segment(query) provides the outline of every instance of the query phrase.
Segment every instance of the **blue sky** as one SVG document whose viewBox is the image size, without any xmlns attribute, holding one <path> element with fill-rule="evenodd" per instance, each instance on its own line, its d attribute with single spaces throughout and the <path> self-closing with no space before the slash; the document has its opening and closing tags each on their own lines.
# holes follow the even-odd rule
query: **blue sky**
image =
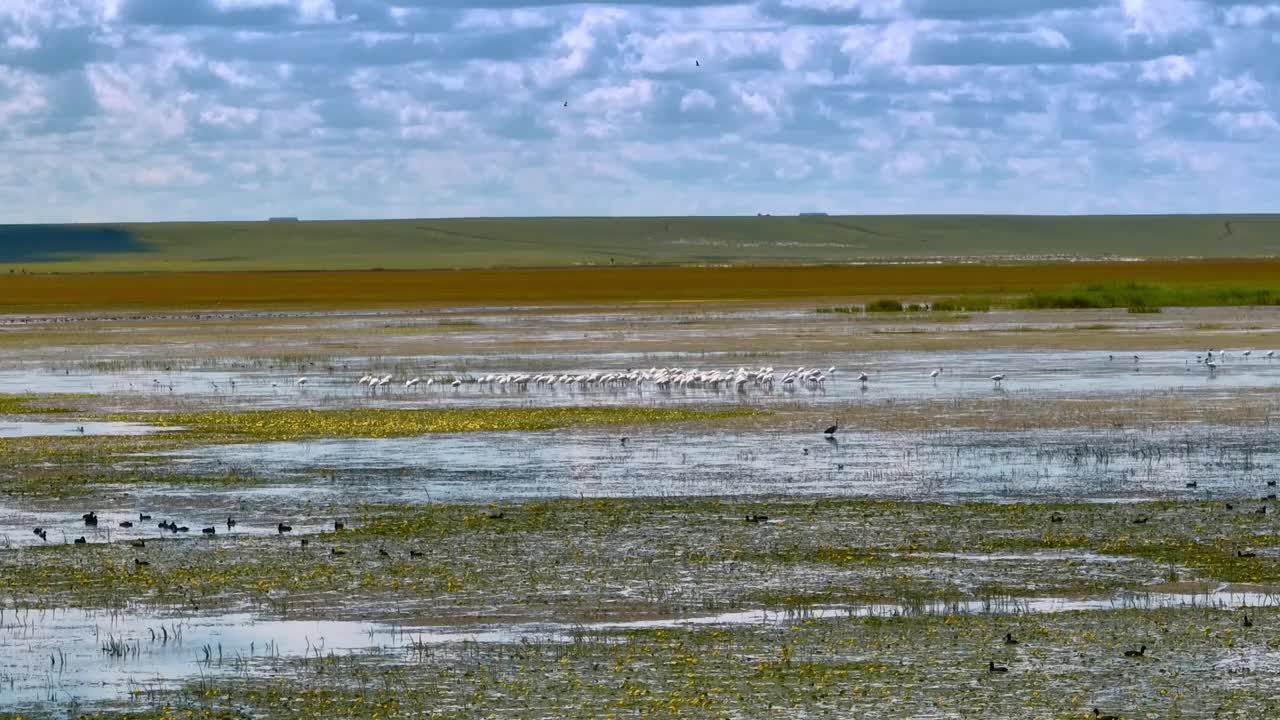
<svg viewBox="0 0 1280 720">
<path fill-rule="evenodd" d="M 624 0 L 595 3 L 499 0 L 0 0 L 0 222 L 251 219 L 287 214 L 312 218 L 510 215 L 745 214 L 810 210 L 853 213 L 950 212 L 1046 213 L 1271 211 L 1280 192 L 1280 0 Z"/>
</svg>

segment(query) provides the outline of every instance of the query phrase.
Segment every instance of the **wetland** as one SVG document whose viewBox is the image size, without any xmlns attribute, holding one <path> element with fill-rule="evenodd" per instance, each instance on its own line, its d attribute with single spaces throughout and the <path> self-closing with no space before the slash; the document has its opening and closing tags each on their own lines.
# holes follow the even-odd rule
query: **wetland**
<svg viewBox="0 0 1280 720">
<path fill-rule="evenodd" d="M 1272 717 L 1279 713 L 1280 454 L 1274 441 L 1280 379 L 1280 310 L 1269 308 L 998 310 L 902 314 L 816 312 L 815 303 L 773 303 L 245 312 L 75 313 L 0 317 L 0 714 L 34 717 L 170 718 L 499 717 L 1091 717 L 1093 708 L 1128 718 Z"/>
</svg>

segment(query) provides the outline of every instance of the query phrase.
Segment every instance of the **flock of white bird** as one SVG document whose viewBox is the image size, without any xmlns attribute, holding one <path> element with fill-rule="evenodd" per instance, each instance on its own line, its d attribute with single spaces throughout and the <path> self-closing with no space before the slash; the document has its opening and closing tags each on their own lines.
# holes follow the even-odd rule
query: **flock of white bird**
<svg viewBox="0 0 1280 720">
<path fill-rule="evenodd" d="M 482 385 L 506 388 L 526 389 L 531 386 L 626 387 L 640 387 L 648 385 L 662 389 L 673 388 L 735 389 L 744 392 L 752 388 L 770 389 L 778 385 L 786 389 L 802 388 L 817 389 L 837 370 L 800 367 L 782 372 L 770 367 L 751 369 L 744 367 L 728 370 L 706 370 L 675 367 L 653 368 L 645 370 L 581 373 L 498 373 L 479 376 L 458 376 L 441 379 L 414 377 L 403 381 L 404 388 L 429 387 L 439 384 L 456 388 L 462 385 Z M 365 374 L 356 383 L 374 390 L 401 383 L 391 374 Z M 858 377 L 863 383 L 870 379 L 864 372 Z M 304 386 L 308 379 L 303 377 L 296 382 Z"/>
<path fill-rule="evenodd" d="M 455 388 L 465 385 L 481 385 L 524 390 L 531 386 L 636 387 L 651 385 L 660 389 L 679 388 L 698 388 L 716 390 L 732 388 L 742 393 L 755 388 L 771 390 L 777 385 L 789 391 L 796 388 L 819 389 L 838 371 L 833 366 L 824 370 L 802 366 L 783 372 L 771 367 L 749 368 L 743 367 L 727 370 L 706 370 L 669 367 L 609 372 L 520 374 L 510 373 L 447 377 L 443 379 L 414 377 L 402 381 L 403 388 L 427 387 L 445 385 Z M 1229 351 L 1210 349 L 1203 355 L 1196 355 L 1196 363 L 1205 365 L 1211 373 L 1221 364 L 1234 357 Z M 374 390 L 401 383 L 391 374 L 364 374 L 356 383 Z M 1007 378 L 1004 372 L 988 377 L 996 386 Z M 870 375 L 861 371 L 855 380 L 864 385 L 870 381 Z M 1254 353 L 1251 349 L 1236 353 L 1247 362 Z M 935 381 L 944 371 L 939 367 L 927 373 Z M 1266 351 L 1262 357 L 1272 361 L 1276 356 L 1276 351 Z M 300 386 L 308 384 L 308 377 L 300 377 L 295 383 Z M 1140 362 L 1140 356 L 1132 355 L 1134 362 Z M 1109 355 L 1108 360 L 1115 360 L 1115 355 Z"/>
</svg>

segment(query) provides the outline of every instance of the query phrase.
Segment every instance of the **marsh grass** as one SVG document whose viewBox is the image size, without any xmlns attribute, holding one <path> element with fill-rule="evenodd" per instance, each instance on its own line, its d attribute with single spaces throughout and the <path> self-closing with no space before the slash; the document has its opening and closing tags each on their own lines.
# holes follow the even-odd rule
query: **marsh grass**
<svg viewBox="0 0 1280 720">
<path fill-rule="evenodd" d="M 83 716 L 97 720 L 216 720 L 243 715 L 268 719 L 399 718 L 588 718 L 921 717 L 983 717 L 1088 720 L 1095 705 L 1124 717 L 1263 719 L 1276 716 L 1280 705 L 1269 690 L 1270 672 L 1252 669 L 1250 659 L 1272 653 L 1265 628 L 1278 621 L 1275 609 L 1257 609 L 1258 631 L 1242 632 L 1238 613 L 1202 608 L 1134 610 L 1019 618 L 999 615 L 871 618 L 794 622 L 784 627 L 701 627 L 581 633 L 568 641 L 532 640 L 515 645 L 468 643 L 434 647 L 429 653 L 398 650 L 275 660 L 264 673 L 201 681 L 149 698 L 119 712 Z M 1150 645 L 1151 661 L 1135 662 L 1122 656 L 1135 643 Z M 994 677 L 985 670 L 990 660 L 1010 667 L 1008 676 Z M 1008 631 L 1022 639 L 1018 647 L 1005 647 L 999 640 Z"/>
<path fill-rule="evenodd" d="M 1121 507 L 1086 504 L 945 504 L 881 501 L 754 498 L 750 501 L 684 498 L 559 500 L 489 505 L 387 506 L 312 508 L 308 516 L 348 518 L 347 530 L 312 534 L 310 547 L 300 548 L 296 538 L 238 534 L 253 525 L 271 527 L 282 518 L 237 512 L 240 530 L 210 539 L 162 538 L 146 544 L 147 567 L 133 567 L 138 552 L 125 542 L 35 546 L 8 552 L 0 592 L 16 601 L 115 607 L 130 603 L 209 608 L 251 604 L 268 613 L 287 606 L 292 614 L 428 617 L 435 623 L 489 613 L 531 621 L 567 622 L 675 616 L 757 607 L 796 609 L 817 605 L 887 602 L 921 607 L 929 603 L 1036 596 L 1101 596 L 1141 588 L 1175 568 L 1182 581 L 1280 583 L 1280 565 L 1267 549 L 1280 547 L 1280 536 L 1270 530 L 1270 516 L 1223 512 L 1219 504 L 1164 502 Z M 1033 555 L 987 562 L 982 553 L 1034 552 L 1072 550 L 1060 559 Z M 777 523 L 747 523 L 743 514 L 765 509 Z M 1081 552 L 1124 560 L 1115 564 L 1074 559 Z M 1243 558 L 1234 553 L 1243 536 L 1258 556 Z M 1129 522 L 1136 512 L 1151 515 L 1152 523 L 1138 527 Z M 1066 515 L 1064 524 L 1050 524 L 1050 513 Z M 332 557 L 328 549 L 339 546 L 346 554 Z"/>
</svg>

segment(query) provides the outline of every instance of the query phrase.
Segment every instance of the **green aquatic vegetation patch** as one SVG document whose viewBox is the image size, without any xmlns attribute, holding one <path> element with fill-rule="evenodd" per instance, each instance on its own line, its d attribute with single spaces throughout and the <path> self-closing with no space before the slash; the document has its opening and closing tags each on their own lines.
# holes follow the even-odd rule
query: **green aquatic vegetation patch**
<svg viewBox="0 0 1280 720">
<path fill-rule="evenodd" d="M 635 425 L 659 423 L 700 422 L 749 417 L 764 414 L 755 410 L 736 408 L 713 410 L 637 407 L 558 407 L 554 408 L 478 408 L 397 410 L 375 409 L 325 410 L 298 409 L 237 412 L 213 411 L 146 417 L 147 421 L 160 426 L 186 428 L 177 434 L 189 438 L 237 441 L 284 441 L 324 437 L 339 438 L 366 437 L 376 438 L 405 437 L 425 434 L 512 431 L 540 431 L 580 425 Z"/>
<path fill-rule="evenodd" d="M 73 394 L 0 394 L 0 415 L 27 415 L 60 414 L 75 412 L 65 405 L 74 404 L 75 400 L 83 398 L 85 396 Z"/>
</svg>

